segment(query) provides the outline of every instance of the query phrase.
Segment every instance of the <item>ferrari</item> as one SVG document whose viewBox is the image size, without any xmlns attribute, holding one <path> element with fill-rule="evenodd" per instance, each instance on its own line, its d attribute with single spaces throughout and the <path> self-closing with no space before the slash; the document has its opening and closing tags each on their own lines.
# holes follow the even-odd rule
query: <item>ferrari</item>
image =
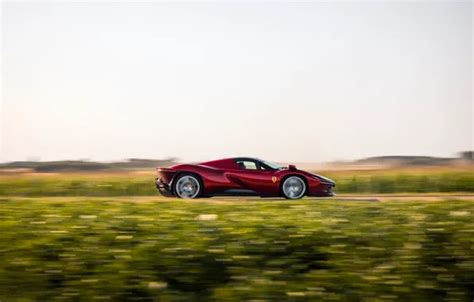
<svg viewBox="0 0 474 302">
<path fill-rule="evenodd" d="M 216 160 L 195 164 L 179 164 L 168 168 L 162 167 L 157 168 L 157 176 L 155 184 L 160 193 L 165 196 L 191 199 L 200 197 L 223 196 L 249 196 L 272 197 L 283 197 L 289 199 L 299 199 L 305 196 L 333 196 L 334 181 L 323 176 L 300 170 L 293 165 L 285 167 L 266 161 L 255 158 L 243 157 Z"/>
</svg>

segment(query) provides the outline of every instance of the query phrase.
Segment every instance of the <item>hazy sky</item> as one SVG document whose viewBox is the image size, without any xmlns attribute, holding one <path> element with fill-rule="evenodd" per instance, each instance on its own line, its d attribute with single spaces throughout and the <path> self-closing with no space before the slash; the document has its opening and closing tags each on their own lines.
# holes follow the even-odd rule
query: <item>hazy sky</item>
<svg viewBox="0 0 474 302">
<path fill-rule="evenodd" d="M 472 2 L 466 2 L 264 3 L 117 3 L 2 3 L 2 105 L 0 162 L 36 158 L 43 160 L 87 158 L 97 160 L 109 160 L 133 157 L 159 158 L 171 156 L 193 161 L 240 155 L 256 156 L 273 160 L 301 162 L 349 159 L 375 155 L 426 155 L 449 156 L 459 151 L 473 148 Z"/>
</svg>

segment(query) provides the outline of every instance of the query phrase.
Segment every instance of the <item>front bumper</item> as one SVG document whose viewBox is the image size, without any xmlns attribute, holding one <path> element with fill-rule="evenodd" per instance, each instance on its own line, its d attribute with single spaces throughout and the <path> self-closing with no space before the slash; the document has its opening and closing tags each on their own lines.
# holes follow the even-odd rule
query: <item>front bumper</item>
<svg viewBox="0 0 474 302">
<path fill-rule="evenodd" d="M 161 194 L 166 197 L 174 197 L 174 196 L 169 185 L 162 182 L 159 178 L 155 178 L 155 185 L 157 189 L 160 193 Z"/>
<path fill-rule="evenodd" d="M 325 183 L 321 182 L 320 185 L 312 189 L 310 188 L 309 193 L 308 191 L 308 196 L 317 197 L 329 197 L 337 195 L 333 192 L 333 188 L 335 187 L 335 183 Z"/>
</svg>

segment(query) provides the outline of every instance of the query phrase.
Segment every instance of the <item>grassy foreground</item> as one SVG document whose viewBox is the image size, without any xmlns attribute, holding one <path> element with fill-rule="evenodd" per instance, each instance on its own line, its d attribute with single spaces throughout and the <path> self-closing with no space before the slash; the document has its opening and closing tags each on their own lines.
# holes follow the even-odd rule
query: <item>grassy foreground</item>
<svg viewBox="0 0 474 302">
<path fill-rule="evenodd" d="M 103 300 L 172 301 L 209 300 L 227 301 L 254 300 L 401 301 L 471 301 L 474 297 L 474 205 L 473 201 L 352 202 L 333 200 L 303 200 L 294 202 L 269 200 L 223 201 L 216 199 L 189 202 L 170 199 L 151 198 L 144 202 L 133 202 L 134 198 L 5 198 L 0 198 L 0 301 Z"/>
</svg>

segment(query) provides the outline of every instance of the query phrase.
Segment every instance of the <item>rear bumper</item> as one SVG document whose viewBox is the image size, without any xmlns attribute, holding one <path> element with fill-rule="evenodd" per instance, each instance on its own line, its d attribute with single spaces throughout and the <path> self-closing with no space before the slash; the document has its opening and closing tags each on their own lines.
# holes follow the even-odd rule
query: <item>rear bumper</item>
<svg viewBox="0 0 474 302">
<path fill-rule="evenodd" d="M 155 185 L 157 189 L 160 193 L 161 194 L 166 197 L 174 197 L 174 196 L 169 185 L 162 182 L 159 178 L 155 178 Z"/>
</svg>

